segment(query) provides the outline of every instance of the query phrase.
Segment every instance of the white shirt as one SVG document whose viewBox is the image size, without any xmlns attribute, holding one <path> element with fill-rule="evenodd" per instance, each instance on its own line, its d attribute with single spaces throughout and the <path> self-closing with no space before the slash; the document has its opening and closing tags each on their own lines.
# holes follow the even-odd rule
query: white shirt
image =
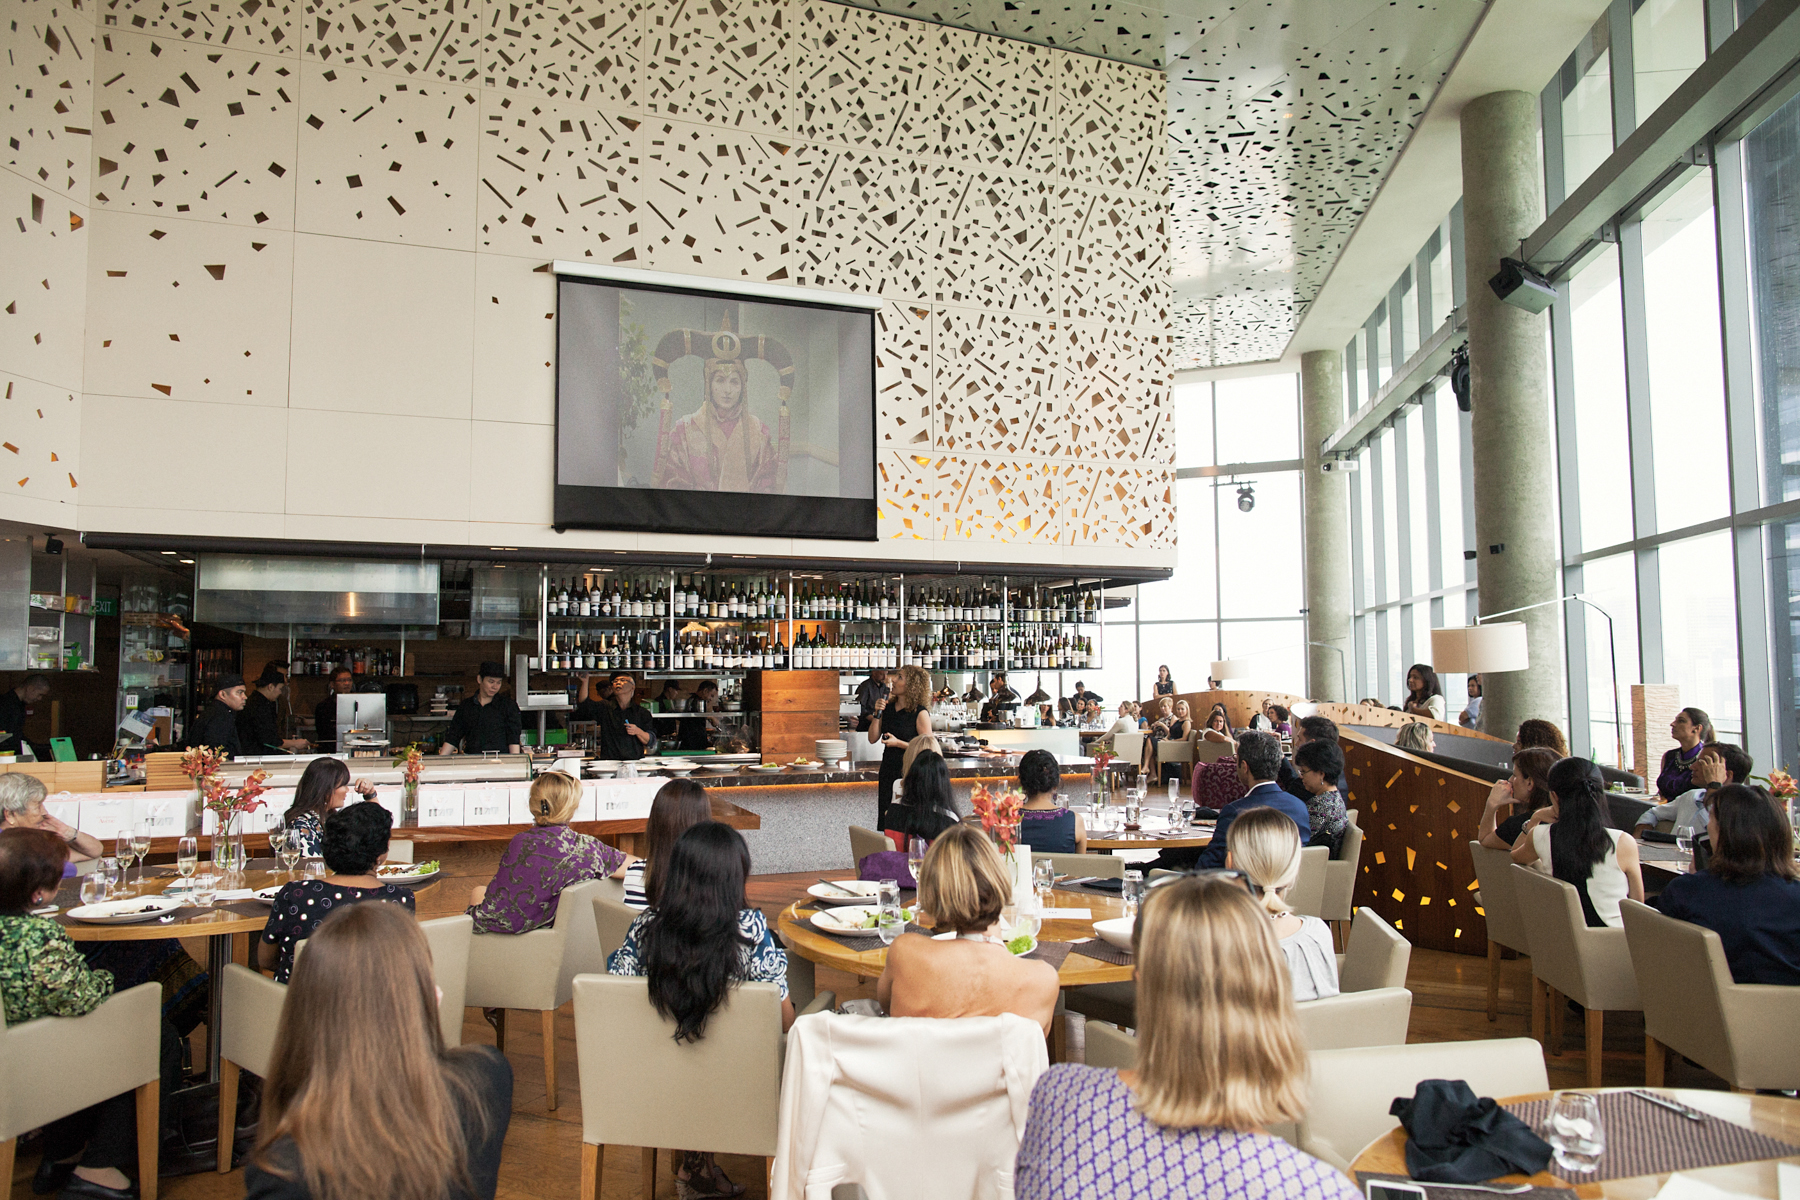
<svg viewBox="0 0 1800 1200">
<path fill-rule="evenodd" d="M 1587 894 L 1596 912 L 1608 927 L 1623 928 L 1620 902 L 1629 895 L 1629 879 L 1618 863 L 1616 850 L 1620 837 L 1625 836 L 1620 830 L 1606 829 L 1610 844 L 1603 859 L 1592 864 L 1587 884 Z M 1554 823 L 1543 823 L 1531 830 L 1532 844 L 1538 856 L 1531 868 L 1547 875 L 1554 875 L 1551 853 L 1550 834 Z"/>
<path fill-rule="evenodd" d="M 1301 916 L 1302 928 L 1279 942 L 1292 976 L 1295 1003 L 1332 997 L 1339 994 L 1337 963 L 1332 933 L 1324 921 L 1317 917 Z"/>
</svg>

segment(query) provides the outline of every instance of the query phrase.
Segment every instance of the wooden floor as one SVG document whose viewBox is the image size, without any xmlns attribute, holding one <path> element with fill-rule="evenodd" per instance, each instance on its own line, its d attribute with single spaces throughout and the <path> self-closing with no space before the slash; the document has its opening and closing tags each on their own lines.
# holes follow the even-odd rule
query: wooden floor
<svg viewBox="0 0 1800 1200">
<path fill-rule="evenodd" d="M 510 1024 L 508 1056 L 515 1074 L 514 1107 L 499 1178 L 498 1198 L 573 1198 L 578 1190 L 581 1131 L 579 1084 L 572 1012 L 566 1007 L 558 1020 L 559 1109 L 548 1110 L 537 1021 L 517 1019 Z M 1421 1042 L 1529 1036 L 1529 975 L 1527 960 L 1503 961 L 1499 1021 L 1486 1020 L 1487 960 L 1434 951 L 1414 950 L 1407 984 L 1415 995 L 1408 1041 Z M 1643 1084 L 1643 1022 L 1640 1014 L 1608 1014 L 1604 1081 L 1607 1086 L 1637 1086 Z M 162 1180 L 161 1193 L 172 1200 L 236 1200 L 243 1195 L 242 1172 L 196 1175 Z M 603 1168 L 602 1195 L 607 1200 L 627 1200 L 643 1196 L 639 1154 L 625 1149 L 608 1159 Z M 1566 1020 L 1564 1052 L 1547 1060 L 1551 1087 L 1585 1085 L 1582 1021 Z M 819 876 L 808 874 L 755 877 L 750 900 L 772 918 Z M 748 1185 L 747 1197 L 765 1197 L 761 1160 L 722 1155 L 721 1163 L 734 1180 Z M 1669 1067 L 1667 1086 L 1725 1089 L 1724 1081 L 1676 1057 Z M 873 995 L 873 984 L 821 968 L 817 987 L 835 991 L 841 1000 Z M 493 1045 L 493 1032 L 476 1010 L 469 1010 L 464 1042 Z M 22 1152 L 15 1166 L 15 1195 L 26 1196 L 38 1156 Z M 667 1155 L 660 1157 L 656 1196 L 675 1196 Z M 609 1081 L 608 1087 L 628 1086 L 622 1081 Z"/>
</svg>

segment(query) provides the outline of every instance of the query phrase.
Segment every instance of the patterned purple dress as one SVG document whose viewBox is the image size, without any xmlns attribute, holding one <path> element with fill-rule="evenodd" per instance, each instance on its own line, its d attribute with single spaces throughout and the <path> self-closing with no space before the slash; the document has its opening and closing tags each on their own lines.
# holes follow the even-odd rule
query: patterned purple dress
<svg viewBox="0 0 1800 1200">
<path fill-rule="evenodd" d="M 577 882 L 610 876 L 626 863 L 626 854 L 594 837 L 579 833 L 564 825 L 538 826 L 516 835 L 504 852 L 495 877 L 481 904 L 469 908 L 476 933 L 522 934 L 549 924 L 555 917 L 561 891 Z"/>
<path fill-rule="evenodd" d="M 1015 1167 L 1014 1187 L 1017 1200 L 1125 1200 L 1138 1197 L 1197 1200 L 1356 1200 L 1360 1195 L 1351 1182 L 1333 1168 L 1273 1136 L 1210 1127 L 1171 1129 L 1152 1124 L 1133 1107 L 1131 1091 L 1115 1070 L 1070 1064 L 1053 1065 L 1034 1085 L 1026 1129 Z"/>
</svg>

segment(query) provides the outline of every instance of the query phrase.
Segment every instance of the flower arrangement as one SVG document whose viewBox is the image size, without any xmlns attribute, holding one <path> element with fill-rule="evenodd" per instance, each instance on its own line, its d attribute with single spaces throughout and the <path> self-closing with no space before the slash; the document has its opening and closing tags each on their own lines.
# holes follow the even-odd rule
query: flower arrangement
<svg viewBox="0 0 1800 1200">
<path fill-rule="evenodd" d="M 403 769 L 403 783 L 416 786 L 420 781 L 423 759 L 423 751 L 417 742 L 396 751 L 391 766 Z"/>
<path fill-rule="evenodd" d="M 181 771 L 200 786 L 200 781 L 215 776 L 227 757 L 222 748 L 198 746 L 190 748 L 183 753 L 180 766 Z"/>
<path fill-rule="evenodd" d="M 1004 788 L 996 790 L 985 784 L 977 785 L 972 794 L 972 808 L 984 831 L 997 842 L 1003 854 L 1010 855 L 1017 842 L 1024 798 L 1020 791 Z"/>
<path fill-rule="evenodd" d="M 229 789 L 224 779 L 216 774 L 209 774 L 197 782 L 203 794 L 205 807 L 218 815 L 221 827 L 228 826 L 232 818 L 262 808 L 266 802 L 261 797 L 267 789 L 264 785 L 268 775 L 266 771 L 258 770 L 251 773 L 235 791 Z"/>
<path fill-rule="evenodd" d="M 1800 786 L 1790 772 L 1783 768 L 1772 769 L 1766 778 L 1751 776 L 1753 780 L 1763 783 L 1773 798 L 1787 800 L 1793 799 L 1800 795 Z"/>
<path fill-rule="evenodd" d="M 1096 747 L 1089 753 L 1094 765 L 1094 769 L 1096 773 L 1104 772 L 1109 763 L 1118 757 L 1109 750 L 1101 747 Z"/>
</svg>

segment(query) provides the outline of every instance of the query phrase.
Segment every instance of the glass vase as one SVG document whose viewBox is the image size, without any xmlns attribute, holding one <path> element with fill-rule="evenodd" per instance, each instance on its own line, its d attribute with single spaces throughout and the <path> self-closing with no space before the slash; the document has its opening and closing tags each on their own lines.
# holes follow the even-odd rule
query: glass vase
<svg viewBox="0 0 1800 1200">
<path fill-rule="evenodd" d="M 247 854 L 244 839 L 244 814 L 240 812 L 220 817 L 220 823 L 212 838 L 211 851 L 215 874 L 226 880 L 234 879 L 241 875 L 246 866 Z"/>
<path fill-rule="evenodd" d="M 418 816 L 418 781 L 414 780 L 403 781 L 401 823 L 408 824 L 416 824 Z"/>
</svg>

